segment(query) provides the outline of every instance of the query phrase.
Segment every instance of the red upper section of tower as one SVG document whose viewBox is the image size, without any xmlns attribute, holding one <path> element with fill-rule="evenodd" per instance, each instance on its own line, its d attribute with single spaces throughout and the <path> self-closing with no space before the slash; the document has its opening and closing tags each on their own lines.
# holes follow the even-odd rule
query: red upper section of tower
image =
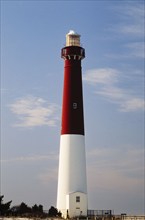
<svg viewBox="0 0 145 220">
<path fill-rule="evenodd" d="M 82 83 L 81 61 L 85 56 L 85 51 L 82 47 L 76 46 L 70 46 L 62 48 L 61 57 L 64 58 L 65 62 L 64 73 L 64 83 L 63 96 L 62 117 L 62 127 L 61 134 L 80 134 L 84 135 L 84 123 L 83 108 L 83 104 Z"/>
</svg>

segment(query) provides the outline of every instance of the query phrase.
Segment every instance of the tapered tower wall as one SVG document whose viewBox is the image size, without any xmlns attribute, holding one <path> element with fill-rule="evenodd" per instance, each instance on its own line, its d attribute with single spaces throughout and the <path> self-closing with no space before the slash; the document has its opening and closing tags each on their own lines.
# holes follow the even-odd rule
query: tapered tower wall
<svg viewBox="0 0 145 220">
<path fill-rule="evenodd" d="M 80 45 L 80 35 L 73 32 L 66 35 L 66 44 L 67 46 L 62 49 L 61 53 L 61 57 L 65 60 L 64 73 L 64 86 L 63 93 L 62 116 L 62 122 L 60 143 L 59 166 L 58 183 L 57 202 L 57 206 L 58 210 L 62 212 L 63 217 L 73 217 L 82 215 L 87 216 L 87 192 L 86 169 L 85 142 L 84 129 L 83 99 L 82 84 L 82 80 L 81 61 L 85 56 L 85 51 Z"/>
</svg>

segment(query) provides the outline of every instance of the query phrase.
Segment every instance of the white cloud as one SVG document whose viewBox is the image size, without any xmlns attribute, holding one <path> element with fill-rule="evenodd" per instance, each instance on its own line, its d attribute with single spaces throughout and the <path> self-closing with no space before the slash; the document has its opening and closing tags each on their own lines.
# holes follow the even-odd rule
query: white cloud
<svg viewBox="0 0 145 220">
<path fill-rule="evenodd" d="M 113 101 L 119 102 L 120 100 L 125 98 L 126 94 L 125 90 L 123 90 L 123 89 L 112 86 L 106 86 L 108 87 L 103 87 L 100 91 L 96 91 L 95 93 L 103 96 L 107 98 L 108 100 Z"/>
<path fill-rule="evenodd" d="M 143 99 L 139 98 L 131 98 L 127 100 L 122 103 L 121 104 L 121 111 L 127 112 L 134 111 L 141 109 L 144 109 L 144 104 L 145 104 Z"/>
<path fill-rule="evenodd" d="M 120 73 L 118 70 L 109 68 L 105 68 L 101 69 L 96 69 L 88 70 L 84 75 L 83 80 L 87 83 L 95 86 L 95 93 L 103 97 L 108 101 L 116 104 L 119 106 L 119 110 L 124 112 L 128 112 L 142 110 L 144 109 L 144 99 L 140 97 L 134 95 L 134 91 L 133 91 L 130 89 L 125 89 L 118 85 L 119 79 L 121 74 Z M 103 72 L 103 77 L 102 75 Z"/>
<path fill-rule="evenodd" d="M 94 84 L 98 83 L 105 84 L 110 84 L 114 83 L 118 81 L 118 71 L 114 69 L 110 68 L 102 68 L 100 69 L 94 69 L 86 71 L 86 73 L 83 77 L 83 80 L 87 81 L 89 83 Z"/>
<path fill-rule="evenodd" d="M 44 126 L 42 125 L 52 126 L 56 126 L 58 119 L 59 121 L 59 117 L 60 108 L 57 104 L 51 103 L 47 103 L 49 102 L 41 98 L 32 96 L 28 96 L 17 100 L 13 103 L 9 105 L 10 109 L 17 117 L 18 121 L 14 126 L 25 127 Z"/>
</svg>

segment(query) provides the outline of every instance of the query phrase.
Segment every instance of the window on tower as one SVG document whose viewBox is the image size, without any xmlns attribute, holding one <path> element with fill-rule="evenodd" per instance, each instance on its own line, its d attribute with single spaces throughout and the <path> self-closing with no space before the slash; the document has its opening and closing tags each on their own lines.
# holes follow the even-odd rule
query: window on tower
<svg viewBox="0 0 145 220">
<path fill-rule="evenodd" d="M 77 109 L 77 103 L 75 101 L 73 104 L 73 109 Z"/>
<path fill-rule="evenodd" d="M 80 196 L 76 196 L 76 202 L 80 202 Z"/>
</svg>

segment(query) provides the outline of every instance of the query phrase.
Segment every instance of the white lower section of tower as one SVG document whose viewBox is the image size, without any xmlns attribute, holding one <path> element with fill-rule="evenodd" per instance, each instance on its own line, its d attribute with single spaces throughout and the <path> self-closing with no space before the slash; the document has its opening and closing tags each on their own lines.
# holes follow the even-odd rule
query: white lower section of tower
<svg viewBox="0 0 145 220">
<path fill-rule="evenodd" d="M 57 201 L 57 209 L 62 212 L 63 217 L 67 217 L 68 214 L 70 218 L 71 217 L 80 216 L 80 215 L 85 216 L 87 215 L 87 191 L 86 170 L 86 162 L 85 147 L 85 143 L 84 136 L 82 135 L 71 135 L 65 134 L 67 135 L 61 135 L 60 145 L 59 166 L 58 184 Z"/>
</svg>

